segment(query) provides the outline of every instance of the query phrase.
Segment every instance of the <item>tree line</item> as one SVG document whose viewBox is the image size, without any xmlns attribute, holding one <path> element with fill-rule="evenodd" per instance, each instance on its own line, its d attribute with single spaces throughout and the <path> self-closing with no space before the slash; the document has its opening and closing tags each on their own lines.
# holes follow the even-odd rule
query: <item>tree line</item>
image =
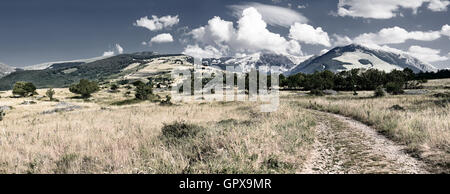
<svg viewBox="0 0 450 194">
<path fill-rule="evenodd" d="M 352 69 L 352 70 L 335 73 L 327 70 L 310 74 L 306 74 L 300 73 L 286 77 L 286 76 L 280 74 L 280 87 L 288 89 L 313 90 L 322 90 L 331 89 L 341 91 L 374 90 L 381 86 L 387 89 L 393 88 L 400 89 L 415 89 L 420 88 L 420 84 L 425 82 L 429 79 L 433 79 L 450 78 L 450 70 L 440 70 L 437 72 L 423 72 L 416 74 L 409 68 L 405 68 L 404 70 L 394 70 L 389 73 L 375 69 L 364 70 L 358 69 Z"/>
</svg>

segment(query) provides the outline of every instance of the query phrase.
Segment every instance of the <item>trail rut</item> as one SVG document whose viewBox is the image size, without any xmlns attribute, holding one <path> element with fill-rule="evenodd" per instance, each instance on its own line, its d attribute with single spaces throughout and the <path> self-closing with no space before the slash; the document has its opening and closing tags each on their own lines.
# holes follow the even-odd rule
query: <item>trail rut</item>
<svg viewBox="0 0 450 194">
<path fill-rule="evenodd" d="M 311 113 L 317 116 L 316 137 L 312 150 L 300 173 L 317 174 L 378 173 L 406 173 L 404 174 L 428 173 L 425 169 L 425 164 L 410 156 L 403 151 L 404 147 L 395 143 L 383 136 L 379 134 L 372 128 L 362 123 L 343 116 L 311 110 Z"/>
</svg>

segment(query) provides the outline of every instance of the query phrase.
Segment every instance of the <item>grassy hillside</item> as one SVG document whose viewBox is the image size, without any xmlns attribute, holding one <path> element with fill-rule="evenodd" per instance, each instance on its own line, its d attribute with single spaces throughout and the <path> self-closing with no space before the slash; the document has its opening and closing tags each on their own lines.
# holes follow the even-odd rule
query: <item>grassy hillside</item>
<svg viewBox="0 0 450 194">
<path fill-rule="evenodd" d="M 178 56 L 176 55 L 155 55 L 149 52 L 143 52 L 145 53 L 124 54 L 88 63 L 70 64 L 63 64 L 55 66 L 54 68 L 41 70 L 23 70 L 15 72 L 0 79 L 0 90 L 10 90 L 16 81 L 26 81 L 31 82 L 36 85 L 37 88 L 43 88 L 52 87 L 56 88 L 61 87 L 66 87 L 82 79 L 99 80 L 107 79 L 111 76 L 120 73 L 122 69 L 127 67 L 133 63 L 144 63 L 144 60 L 160 57 L 169 56 Z"/>
</svg>

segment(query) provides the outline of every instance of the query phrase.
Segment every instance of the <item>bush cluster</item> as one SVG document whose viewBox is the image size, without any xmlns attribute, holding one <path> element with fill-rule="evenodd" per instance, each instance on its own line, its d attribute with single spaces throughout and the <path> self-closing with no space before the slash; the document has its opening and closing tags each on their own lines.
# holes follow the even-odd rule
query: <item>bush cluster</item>
<svg viewBox="0 0 450 194">
<path fill-rule="evenodd" d="M 70 86 L 69 91 L 76 94 L 80 94 L 83 98 L 88 98 L 92 95 L 91 94 L 96 92 L 100 90 L 99 89 L 97 82 L 93 81 L 85 80 L 87 79 L 83 79 L 78 82 L 80 83 Z"/>
<path fill-rule="evenodd" d="M 16 82 L 14 85 L 12 93 L 15 95 L 18 95 L 22 97 L 32 96 L 36 94 L 36 87 L 32 84 L 34 83 L 29 82 L 25 82 L 19 81 L 21 82 Z"/>
</svg>

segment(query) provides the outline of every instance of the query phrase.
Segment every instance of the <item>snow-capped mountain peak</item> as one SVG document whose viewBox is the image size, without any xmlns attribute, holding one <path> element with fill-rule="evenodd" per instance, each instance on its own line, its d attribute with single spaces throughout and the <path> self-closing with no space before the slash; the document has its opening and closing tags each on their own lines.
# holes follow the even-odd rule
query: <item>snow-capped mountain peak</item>
<svg viewBox="0 0 450 194">
<path fill-rule="evenodd" d="M 377 69 L 382 71 L 389 72 L 395 69 L 400 70 L 407 68 L 411 68 L 414 72 L 427 71 L 436 71 L 437 69 L 430 64 L 423 62 L 404 52 L 391 49 L 390 50 L 383 47 L 374 47 L 376 48 L 355 44 L 351 44 L 343 47 L 337 47 L 320 56 L 314 58 L 305 63 L 300 64 L 298 67 L 286 73 L 287 74 L 293 74 L 301 72 L 304 73 L 313 73 L 317 71 L 329 70 L 335 72 L 345 71 L 358 68 L 361 69 Z"/>
<path fill-rule="evenodd" d="M 244 72 L 249 72 L 253 68 L 262 70 L 266 70 L 272 66 L 279 66 L 281 72 L 285 72 L 291 70 L 289 69 L 295 68 L 298 64 L 312 56 L 297 56 L 276 54 L 266 53 L 255 53 L 253 54 L 240 54 L 233 57 L 211 58 L 206 58 L 202 60 L 203 65 L 210 66 L 215 66 L 225 70 L 227 66 L 239 67 Z"/>
</svg>

